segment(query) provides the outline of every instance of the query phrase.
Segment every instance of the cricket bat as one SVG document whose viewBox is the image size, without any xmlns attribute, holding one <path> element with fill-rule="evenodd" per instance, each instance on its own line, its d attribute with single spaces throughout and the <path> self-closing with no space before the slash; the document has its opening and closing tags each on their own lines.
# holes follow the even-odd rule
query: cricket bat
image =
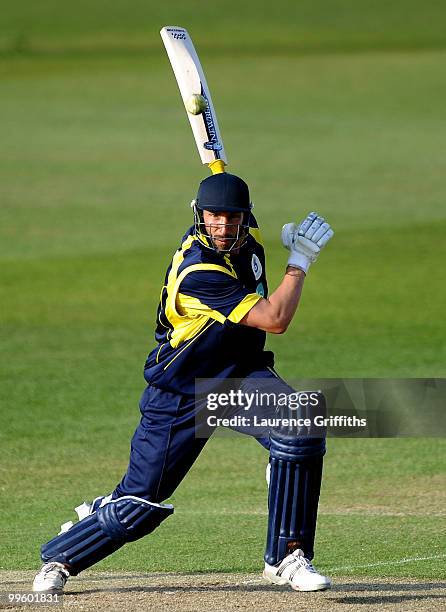
<svg viewBox="0 0 446 612">
<path fill-rule="evenodd" d="M 214 174 L 223 172 L 227 160 L 209 88 L 199 59 L 190 36 L 186 29 L 176 26 L 165 26 L 160 31 L 174 74 L 176 78 L 202 163 L 208 165 Z"/>
</svg>

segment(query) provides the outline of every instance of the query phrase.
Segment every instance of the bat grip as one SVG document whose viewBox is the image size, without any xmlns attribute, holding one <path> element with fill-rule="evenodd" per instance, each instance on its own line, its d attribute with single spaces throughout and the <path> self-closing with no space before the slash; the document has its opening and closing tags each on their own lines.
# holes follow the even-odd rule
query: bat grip
<svg viewBox="0 0 446 612">
<path fill-rule="evenodd" d="M 224 173 L 225 171 L 225 165 L 224 161 L 220 159 L 216 159 L 208 164 L 208 165 L 211 170 L 212 174 Z"/>
</svg>

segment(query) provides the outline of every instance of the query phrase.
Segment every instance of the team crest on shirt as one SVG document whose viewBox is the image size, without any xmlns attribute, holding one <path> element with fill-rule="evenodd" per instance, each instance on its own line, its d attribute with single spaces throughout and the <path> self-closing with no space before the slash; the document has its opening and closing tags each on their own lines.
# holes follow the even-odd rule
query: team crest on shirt
<svg viewBox="0 0 446 612">
<path fill-rule="evenodd" d="M 261 296 L 264 297 L 265 295 L 265 291 L 264 287 L 262 283 L 259 283 L 256 288 L 256 293 Z"/>
<path fill-rule="evenodd" d="M 259 280 L 262 274 L 262 266 L 259 257 L 255 254 L 253 254 L 252 257 L 252 263 L 251 261 L 252 268 L 255 278 L 255 280 Z"/>
</svg>

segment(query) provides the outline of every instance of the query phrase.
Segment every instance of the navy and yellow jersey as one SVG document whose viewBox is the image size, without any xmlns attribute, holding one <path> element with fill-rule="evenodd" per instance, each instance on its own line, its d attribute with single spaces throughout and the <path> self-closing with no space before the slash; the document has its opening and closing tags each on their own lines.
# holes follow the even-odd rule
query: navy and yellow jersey
<svg viewBox="0 0 446 612">
<path fill-rule="evenodd" d="M 194 227 L 190 228 L 183 238 L 181 246 L 176 252 L 167 271 L 160 297 L 155 335 L 157 346 L 148 356 L 145 366 L 145 377 L 148 382 L 158 387 L 175 393 L 194 394 L 195 378 L 242 377 L 254 367 L 263 365 L 262 358 L 266 335 L 264 331 L 238 324 L 241 320 L 260 299 L 267 296 L 267 287 L 264 251 L 255 219 L 251 216 L 249 236 L 238 254 L 218 253 L 202 244 L 194 234 Z"/>
</svg>

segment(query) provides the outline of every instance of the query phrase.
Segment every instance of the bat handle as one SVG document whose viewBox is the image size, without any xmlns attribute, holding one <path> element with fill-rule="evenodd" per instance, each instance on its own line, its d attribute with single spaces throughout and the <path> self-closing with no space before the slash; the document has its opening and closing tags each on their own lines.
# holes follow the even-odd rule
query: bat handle
<svg viewBox="0 0 446 612">
<path fill-rule="evenodd" d="M 208 164 L 208 165 L 212 172 L 212 174 L 224 173 L 225 171 L 225 165 L 224 161 L 220 159 L 216 159 Z"/>
</svg>

